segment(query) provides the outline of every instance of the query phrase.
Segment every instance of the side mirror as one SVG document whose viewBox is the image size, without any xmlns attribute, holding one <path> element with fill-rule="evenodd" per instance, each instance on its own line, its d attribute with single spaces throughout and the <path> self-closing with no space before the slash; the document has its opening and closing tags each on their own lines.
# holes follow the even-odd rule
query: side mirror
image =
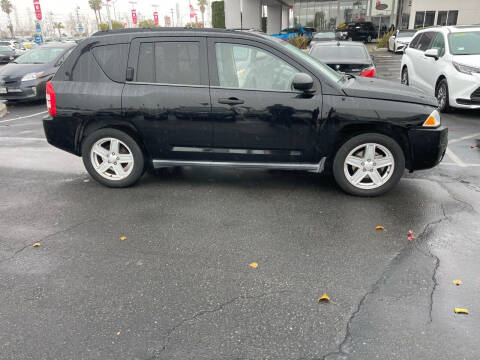
<svg viewBox="0 0 480 360">
<path fill-rule="evenodd" d="M 434 60 L 438 60 L 439 56 L 439 50 L 437 49 L 429 49 L 425 51 L 424 56 L 426 57 L 430 57 L 436 59 Z"/>
<path fill-rule="evenodd" d="M 301 91 L 308 94 L 312 94 L 314 91 L 312 91 L 313 85 L 313 80 L 311 76 L 305 73 L 296 73 L 293 79 L 292 85 L 295 90 Z"/>
</svg>

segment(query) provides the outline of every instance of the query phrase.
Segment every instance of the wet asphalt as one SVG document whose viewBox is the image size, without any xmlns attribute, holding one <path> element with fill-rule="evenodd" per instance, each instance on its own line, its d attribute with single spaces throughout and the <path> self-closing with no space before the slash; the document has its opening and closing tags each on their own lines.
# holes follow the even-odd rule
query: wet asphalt
<svg viewBox="0 0 480 360">
<path fill-rule="evenodd" d="M 441 117 L 450 130 L 449 153 L 437 168 L 405 175 L 396 189 L 381 198 L 357 198 L 341 193 L 331 178 L 308 173 L 185 168 L 146 175 L 137 186 L 127 189 L 108 189 L 94 182 L 84 170 L 81 159 L 49 146 L 45 140 L 40 121 L 46 106 L 37 103 L 9 105 L 9 114 L 0 121 L 0 359 L 402 359 L 479 359 L 480 350 L 480 263 L 480 150 L 474 147 L 480 135 L 480 111 L 456 111 Z M 387 70 L 400 65 L 400 56 L 382 52 L 376 59 L 379 76 L 395 81 L 399 71 Z M 468 308 L 470 315 L 455 315 L 454 307 Z M 325 291 L 330 297 L 330 303 L 316 302 Z M 406 240 L 409 229 L 414 232 L 414 242 Z M 464 281 L 462 286 L 453 285 L 455 278 Z M 386 231 L 374 230 L 380 224 Z M 248 264 L 258 262 L 256 270 Z"/>
</svg>

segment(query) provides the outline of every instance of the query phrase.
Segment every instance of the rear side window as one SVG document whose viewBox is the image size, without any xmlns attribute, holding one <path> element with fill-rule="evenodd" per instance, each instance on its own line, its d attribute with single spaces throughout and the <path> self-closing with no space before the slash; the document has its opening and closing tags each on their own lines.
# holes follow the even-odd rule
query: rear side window
<svg viewBox="0 0 480 360">
<path fill-rule="evenodd" d="M 126 69 L 128 56 L 129 46 L 128 44 L 110 44 L 112 45 L 98 46 L 92 49 L 93 54 L 96 60 L 102 69 L 109 78 L 114 81 L 119 82 L 124 82 L 125 80 Z"/>
<path fill-rule="evenodd" d="M 76 60 L 73 66 L 69 79 L 70 81 L 89 82 L 107 82 L 109 81 L 93 57 L 90 51 L 87 50 L 80 55 Z"/>
<path fill-rule="evenodd" d="M 201 85 L 200 45 L 196 42 L 157 42 L 153 43 L 140 43 L 139 56 L 137 68 L 137 81 L 142 82 L 152 82 L 168 84 L 197 85 Z"/>
</svg>

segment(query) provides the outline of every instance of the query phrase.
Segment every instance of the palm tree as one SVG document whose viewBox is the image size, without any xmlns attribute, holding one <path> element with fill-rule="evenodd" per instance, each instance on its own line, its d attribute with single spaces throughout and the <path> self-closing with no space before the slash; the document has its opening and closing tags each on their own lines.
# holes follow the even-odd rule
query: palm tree
<svg viewBox="0 0 480 360">
<path fill-rule="evenodd" d="M 202 16 L 202 22 L 203 26 L 205 26 L 204 15 L 206 8 L 207 5 L 208 7 L 208 0 L 198 0 L 198 5 L 200 9 Z"/>
<path fill-rule="evenodd" d="M 0 6 L 1 6 L 2 11 L 6 13 L 8 17 L 9 23 L 8 27 L 11 33 L 12 37 L 13 38 L 14 38 L 14 34 L 13 27 L 11 20 L 10 15 L 12 11 L 12 7 L 13 7 L 10 1 L 11 0 L 1 0 Z"/>
<path fill-rule="evenodd" d="M 103 22 L 102 21 L 100 12 L 102 5 L 101 6 L 102 0 L 89 0 L 89 5 L 94 12 L 96 17 L 97 27 L 99 27 L 99 23 Z M 98 11 L 98 15 L 97 17 L 97 13 Z"/>
<path fill-rule="evenodd" d="M 59 34 L 59 38 L 61 38 L 61 29 L 65 28 L 64 27 L 62 23 L 60 22 L 54 22 L 53 27 L 53 28 L 58 30 Z"/>
</svg>

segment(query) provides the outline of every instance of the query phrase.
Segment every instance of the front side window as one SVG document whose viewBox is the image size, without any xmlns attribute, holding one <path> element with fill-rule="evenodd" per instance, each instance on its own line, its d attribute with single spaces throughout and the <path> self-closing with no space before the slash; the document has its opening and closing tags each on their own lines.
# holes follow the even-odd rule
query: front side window
<svg viewBox="0 0 480 360">
<path fill-rule="evenodd" d="M 445 51 L 445 44 L 444 37 L 442 33 L 437 33 L 430 47 L 432 49 L 437 49 L 440 57 L 441 57 L 444 55 Z"/>
<path fill-rule="evenodd" d="M 417 49 L 421 51 L 425 51 L 430 48 L 430 44 L 431 44 L 434 37 L 435 37 L 436 33 L 432 32 L 427 32 L 423 33 L 416 47 L 416 49 Z"/>
<path fill-rule="evenodd" d="M 292 91 L 291 85 L 295 74 L 299 72 L 286 62 L 270 53 L 259 48 L 251 46 L 237 44 L 221 43 L 216 43 L 216 49 L 217 67 L 220 86 L 244 89 L 251 89 L 281 91 Z"/>
<path fill-rule="evenodd" d="M 422 36 L 422 34 L 419 34 L 415 36 L 411 42 L 409 46 L 411 48 L 417 49 L 415 48 L 418 46 L 419 41 Z"/>
<path fill-rule="evenodd" d="M 139 56 L 137 68 L 137 81 L 142 82 L 189 85 L 201 85 L 200 50 L 199 42 L 156 42 L 154 43 L 140 43 Z"/>
</svg>

